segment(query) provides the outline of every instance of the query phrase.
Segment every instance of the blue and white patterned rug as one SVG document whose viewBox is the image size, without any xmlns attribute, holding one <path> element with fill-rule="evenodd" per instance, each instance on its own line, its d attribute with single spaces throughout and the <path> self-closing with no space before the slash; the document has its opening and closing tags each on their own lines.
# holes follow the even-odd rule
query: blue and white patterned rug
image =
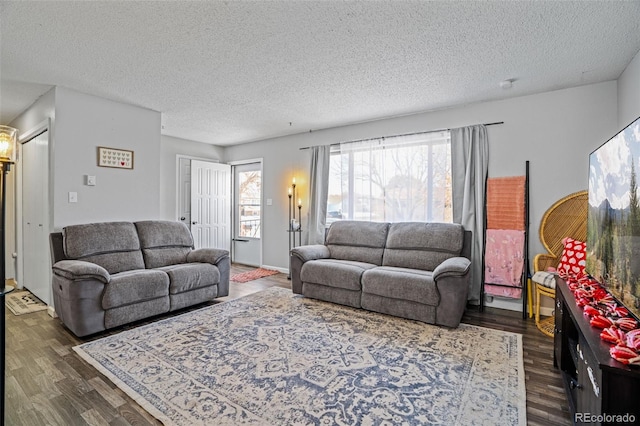
<svg viewBox="0 0 640 426">
<path fill-rule="evenodd" d="M 282 288 L 272 288 L 246 297 L 211 306 L 74 347 L 78 354 L 105 375 L 165 425 L 228 425 L 232 424 L 277 425 L 493 425 L 498 418 L 501 424 L 526 425 L 526 400 L 521 335 L 461 324 L 458 329 L 449 329 L 304 298 Z"/>
</svg>

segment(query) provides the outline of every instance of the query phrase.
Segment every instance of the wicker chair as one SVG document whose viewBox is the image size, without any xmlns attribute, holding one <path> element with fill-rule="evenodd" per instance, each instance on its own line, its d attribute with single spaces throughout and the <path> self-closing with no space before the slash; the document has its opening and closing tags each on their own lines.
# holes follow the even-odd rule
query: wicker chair
<svg viewBox="0 0 640 426">
<path fill-rule="evenodd" d="M 563 245 L 562 240 L 567 237 L 582 241 L 586 241 L 586 233 L 588 202 L 588 191 L 581 191 L 569 195 L 557 201 L 546 211 L 542 218 L 539 230 L 539 237 L 548 254 L 537 254 L 534 259 L 534 272 L 546 271 L 548 267 L 557 267 L 563 252 Z M 545 335 L 554 336 L 554 317 L 552 316 L 540 321 L 540 296 L 555 298 L 555 286 L 550 287 L 534 280 L 535 288 L 535 319 L 536 325 Z"/>
</svg>

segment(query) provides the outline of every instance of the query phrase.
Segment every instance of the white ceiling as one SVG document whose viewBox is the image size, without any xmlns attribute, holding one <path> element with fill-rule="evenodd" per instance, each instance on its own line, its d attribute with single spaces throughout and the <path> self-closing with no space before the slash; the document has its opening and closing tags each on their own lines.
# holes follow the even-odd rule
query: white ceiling
<svg viewBox="0 0 640 426">
<path fill-rule="evenodd" d="M 389 117 L 617 79 L 640 48 L 640 1 L 532 1 L 479 2 L 463 1 L 207 1 L 122 1 L 38 2 L 2 0 L 0 8 L 0 123 L 7 124 L 54 85 L 162 112 L 162 134 L 220 145 L 227 145 Z M 512 90 L 500 89 L 500 80 L 515 79 Z"/>
</svg>

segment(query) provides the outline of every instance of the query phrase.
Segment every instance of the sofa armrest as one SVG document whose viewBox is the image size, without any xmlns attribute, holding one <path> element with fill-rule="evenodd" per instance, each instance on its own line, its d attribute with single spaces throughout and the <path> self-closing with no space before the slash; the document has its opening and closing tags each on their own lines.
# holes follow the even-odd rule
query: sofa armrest
<svg viewBox="0 0 640 426">
<path fill-rule="evenodd" d="M 318 244 L 319 245 L 308 245 L 296 247 L 291 250 L 291 255 L 300 258 L 304 262 L 311 260 L 329 258 L 330 254 L 329 250 L 327 246 Z"/>
<path fill-rule="evenodd" d="M 107 270 L 96 264 L 89 262 L 78 260 L 63 260 L 53 264 L 52 269 L 54 274 L 73 281 L 81 280 L 94 279 L 106 284 L 110 283 L 111 277 Z"/>
<path fill-rule="evenodd" d="M 329 249 L 324 245 L 319 244 L 315 245 L 308 245 L 296 247 L 290 251 L 289 274 L 291 281 L 293 294 L 302 294 L 302 290 L 303 284 L 300 276 L 302 268 L 305 262 L 313 260 L 330 258 L 330 254 Z"/>
<path fill-rule="evenodd" d="M 190 251 L 187 256 L 187 262 L 192 263 L 198 262 L 199 263 L 209 263 L 213 265 L 217 265 L 220 261 L 226 258 L 229 258 L 229 251 L 221 249 L 209 248 L 203 248 Z"/>
<path fill-rule="evenodd" d="M 208 263 L 217 267 L 220 274 L 220 280 L 218 284 L 218 293 L 216 297 L 224 297 L 229 295 L 230 268 L 231 264 L 230 260 L 229 251 L 221 249 L 209 248 L 203 248 L 199 249 L 193 250 L 187 254 L 187 262 L 192 263 Z"/>
<path fill-rule="evenodd" d="M 435 268 L 433 275 L 440 297 L 440 302 L 436 309 L 436 324 L 443 325 L 449 327 L 457 327 L 463 315 L 467 302 L 471 272 L 470 264 L 470 260 L 464 257 L 454 257 L 446 260 Z"/>
<path fill-rule="evenodd" d="M 468 273 L 471 263 L 469 259 L 462 257 L 454 257 L 446 260 L 436 267 L 433 273 L 433 278 L 436 282 L 439 279 L 450 276 L 462 276 Z"/>
</svg>

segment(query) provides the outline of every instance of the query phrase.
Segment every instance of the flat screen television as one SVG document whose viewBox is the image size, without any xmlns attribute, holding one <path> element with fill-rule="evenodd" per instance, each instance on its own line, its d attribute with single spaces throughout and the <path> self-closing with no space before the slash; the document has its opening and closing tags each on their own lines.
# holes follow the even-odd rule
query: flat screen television
<svg viewBox="0 0 640 426">
<path fill-rule="evenodd" d="M 634 121 L 590 154 L 589 161 L 589 173 L 586 272 L 597 280 L 637 318 L 640 318 L 640 117 Z"/>
</svg>

